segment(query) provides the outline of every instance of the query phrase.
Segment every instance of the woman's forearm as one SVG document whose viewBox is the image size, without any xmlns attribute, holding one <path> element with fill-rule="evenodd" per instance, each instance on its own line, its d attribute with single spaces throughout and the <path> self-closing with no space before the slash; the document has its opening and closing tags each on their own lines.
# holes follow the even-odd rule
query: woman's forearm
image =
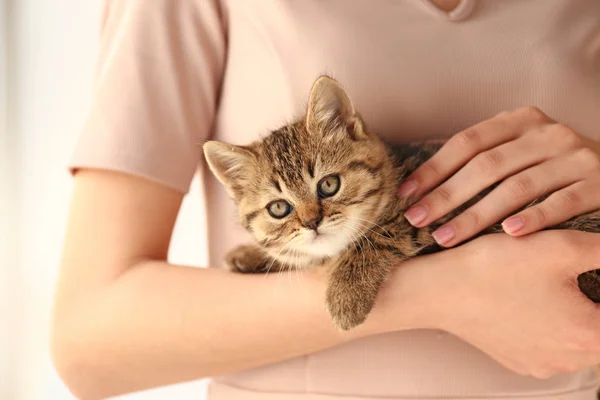
<svg viewBox="0 0 600 400">
<path fill-rule="evenodd" d="M 365 324 L 357 329 L 343 334 L 335 330 L 325 307 L 326 271 L 318 268 L 310 271 L 260 275 L 235 274 L 224 270 L 175 266 L 163 261 L 167 256 L 171 233 L 183 195 L 157 184 L 124 174 L 82 169 L 76 176 L 62 262 L 56 292 L 52 325 L 52 357 L 59 373 L 69 388 L 80 398 L 105 398 L 111 395 L 236 371 L 276 362 L 331 347 L 352 339 L 381 332 L 424 326 L 423 318 L 432 314 L 422 309 L 437 293 L 429 277 L 437 275 L 429 269 L 447 262 L 410 262 L 395 270 L 381 293 L 374 310 Z"/>
<path fill-rule="evenodd" d="M 85 398 L 100 398 L 121 393 L 231 372 L 276 362 L 331 347 L 356 338 L 389 330 L 419 328 L 424 296 L 419 295 L 426 280 L 412 279 L 410 265 L 394 273 L 383 292 L 373 313 L 364 325 L 348 333 L 338 332 L 331 323 L 324 304 L 325 280 L 322 271 L 259 275 L 241 275 L 218 269 L 204 269 L 174 266 L 158 261 L 146 261 L 134 266 L 105 288 L 83 299 L 55 329 L 54 345 L 55 361 L 63 378 L 75 393 Z"/>
</svg>

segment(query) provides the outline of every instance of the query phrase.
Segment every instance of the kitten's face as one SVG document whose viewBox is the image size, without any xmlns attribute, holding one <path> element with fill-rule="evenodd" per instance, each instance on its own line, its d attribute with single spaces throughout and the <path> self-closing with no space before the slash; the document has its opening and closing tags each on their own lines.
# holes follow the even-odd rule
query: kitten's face
<svg viewBox="0 0 600 400">
<path fill-rule="evenodd" d="M 291 265 L 303 265 L 315 260 L 336 255 L 358 240 L 360 246 L 369 246 L 358 239 L 374 222 L 389 195 L 389 189 L 386 184 L 390 163 L 385 146 L 378 138 L 367 134 L 349 99 L 335 81 L 325 77 L 318 80 L 312 90 L 306 119 L 271 133 L 268 137 L 247 147 L 240 147 L 209 141 L 205 146 L 205 153 L 211 168 L 238 204 L 239 213 L 243 224 L 272 256 Z"/>
</svg>

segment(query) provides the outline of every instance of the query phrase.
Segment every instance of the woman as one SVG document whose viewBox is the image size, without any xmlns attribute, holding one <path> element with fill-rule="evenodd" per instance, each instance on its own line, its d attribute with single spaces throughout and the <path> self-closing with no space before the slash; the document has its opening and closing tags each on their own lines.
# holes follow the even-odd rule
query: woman
<svg viewBox="0 0 600 400">
<path fill-rule="evenodd" d="M 108 2 L 103 21 L 102 45 L 93 107 L 71 165 L 75 173 L 72 206 L 55 307 L 52 348 L 55 365 L 70 389 L 81 398 L 98 398 L 209 376 L 220 376 L 211 383 L 209 399 L 322 399 L 495 398 L 592 399 L 598 382 L 590 366 L 600 362 L 600 310 L 577 290 L 576 275 L 600 266 L 600 237 L 579 232 L 536 232 L 547 225 L 600 206 L 598 171 L 600 128 L 600 3 L 595 0 L 491 0 L 321 1 L 115 0 Z M 406 214 L 411 222 L 420 226 L 445 213 L 478 190 L 505 177 L 509 183 L 437 233 L 439 242 L 450 248 L 495 220 L 511 216 L 517 202 L 548 190 L 556 193 L 541 206 L 504 222 L 506 231 L 515 236 L 534 233 L 516 241 L 506 234 L 485 237 L 435 255 L 418 258 L 395 270 L 366 324 L 345 334 L 334 329 L 323 306 L 324 273 L 318 270 L 305 272 L 302 279 L 238 275 L 219 268 L 200 269 L 171 265 L 166 260 L 171 232 L 182 199 L 201 159 L 201 145 L 208 137 L 242 145 L 302 114 L 311 81 L 326 71 L 344 83 L 370 129 L 393 143 L 445 138 L 460 132 L 402 187 L 400 195 L 424 193 L 446 181 Z M 223 190 L 203 167 L 211 266 L 220 266 L 227 250 L 249 239 L 232 217 L 236 211 Z"/>
</svg>

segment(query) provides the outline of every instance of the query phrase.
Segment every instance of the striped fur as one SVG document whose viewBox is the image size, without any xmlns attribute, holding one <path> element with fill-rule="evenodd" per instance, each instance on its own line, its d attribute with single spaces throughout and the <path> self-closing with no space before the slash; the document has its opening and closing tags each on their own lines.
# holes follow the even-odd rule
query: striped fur
<svg viewBox="0 0 600 400">
<path fill-rule="evenodd" d="M 489 189 L 441 220 L 425 228 L 418 229 L 410 225 L 403 216 L 408 204 L 397 197 L 397 189 L 403 178 L 434 154 L 439 146 L 429 145 L 392 147 L 385 144 L 375 135 L 368 133 L 364 123 L 340 85 L 329 77 L 321 77 L 312 88 L 306 117 L 273 132 L 263 139 L 246 146 L 236 146 L 215 142 L 207 142 L 204 147 L 206 157 L 211 169 L 237 203 L 242 225 L 256 237 L 257 244 L 240 246 L 227 255 L 227 264 L 234 270 L 240 272 L 265 272 L 325 265 L 330 272 L 326 303 L 334 323 L 339 329 L 346 330 L 361 324 L 370 312 L 378 292 L 393 266 L 409 258 L 442 250 L 431 237 L 432 231 L 483 197 Z M 600 232 L 600 212 L 573 219 L 555 228 Z M 597 272 L 580 275 L 579 283 L 583 291 L 595 301 L 600 302 L 600 280 Z M 319 198 L 317 187 L 319 180 L 331 174 L 339 174 L 341 185 L 339 191 L 330 198 Z M 265 208 L 274 200 L 285 200 L 291 204 L 292 212 L 282 220 L 272 217 Z M 316 231 L 306 227 L 306 221 L 321 220 Z M 502 232 L 501 226 L 497 224 L 481 233 Z"/>
</svg>

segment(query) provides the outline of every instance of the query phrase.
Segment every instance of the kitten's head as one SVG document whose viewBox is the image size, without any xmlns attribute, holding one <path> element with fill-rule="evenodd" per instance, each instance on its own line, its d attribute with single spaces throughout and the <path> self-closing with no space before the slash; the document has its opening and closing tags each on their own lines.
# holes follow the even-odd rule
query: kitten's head
<svg viewBox="0 0 600 400">
<path fill-rule="evenodd" d="M 273 257 L 286 260 L 290 264 L 301 265 L 338 254 L 370 228 L 388 201 L 393 190 L 390 186 L 391 162 L 382 140 L 367 132 L 363 122 L 343 88 L 333 79 L 323 76 L 314 83 L 310 95 L 306 116 L 301 120 L 273 132 L 263 139 L 246 146 L 237 146 L 214 141 L 207 142 L 203 148 L 209 167 L 237 204 L 242 223 Z"/>
</svg>

